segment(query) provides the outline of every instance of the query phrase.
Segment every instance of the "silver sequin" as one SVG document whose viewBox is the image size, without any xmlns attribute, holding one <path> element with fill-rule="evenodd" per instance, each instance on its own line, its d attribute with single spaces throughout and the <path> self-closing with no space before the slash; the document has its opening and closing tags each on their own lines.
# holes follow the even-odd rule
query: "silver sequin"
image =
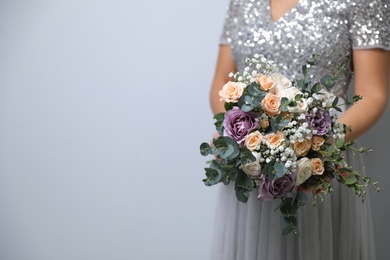
<svg viewBox="0 0 390 260">
<path fill-rule="evenodd" d="M 284 74 L 292 79 L 300 77 L 301 67 L 312 54 L 320 54 L 319 63 L 311 72 L 312 81 L 318 81 L 320 76 L 331 73 L 339 61 L 354 49 L 382 48 L 390 51 L 390 0 L 300 0 L 296 6 L 285 14 L 277 21 L 272 21 L 269 0 L 232 0 L 228 10 L 221 40 L 221 44 L 230 44 L 238 70 L 242 71 L 245 66 L 245 58 L 250 57 L 255 53 L 262 54 L 268 59 L 276 62 Z M 345 79 L 333 90 L 336 95 L 344 96 L 351 77 L 347 75 Z"/>
</svg>

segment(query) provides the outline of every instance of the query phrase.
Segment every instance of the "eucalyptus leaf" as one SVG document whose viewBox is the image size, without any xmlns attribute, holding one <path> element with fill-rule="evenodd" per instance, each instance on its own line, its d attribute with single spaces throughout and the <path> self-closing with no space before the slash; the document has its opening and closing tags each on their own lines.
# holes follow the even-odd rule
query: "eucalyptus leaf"
<svg viewBox="0 0 390 260">
<path fill-rule="evenodd" d="M 280 178 L 284 176 L 287 171 L 287 169 L 283 163 L 277 162 L 277 164 L 276 162 L 274 166 L 275 172 L 275 174 L 276 178 Z"/>
<path fill-rule="evenodd" d="M 337 148 L 341 148 L 344 144 L 344 139 L 340 139 L 338 140 L 337 140 L 336 144 Z"/>
<path fill-rule="evenodd" d="M 248 149 L 248 148 L 245 147 L 241 148 L 241 152 L 240 154 L 241 160 L 241 164 L 244 165 L 251 163 L 255 161 L 256 161 L 256 159 L 252 152 Z"/>
<path fill-rule="evenodd" d="M 221 156 L 221 158 L 229 160 L 233 159 L 239 155 L 240 151 L 238 145 L 234 140 L 229 137 L 223 137 L 223 136 L 213 141 L 215 148 L 215 151 L 213 151 Z"/>
<path fill-rule="evenodd" d="M 339 98 L 336 96 L 334 100 L 333 99 L 332 107 L 337 107 L 338 105 Z"/>
<path fill-rule="evenodd" d="M 283 236 L 287 236 L 289 234 L 294 230 L 295 230 L 293 226 L 291 225 L 286 226 L 284 229 L 283 227 L 282 234 Z"/>
<path fill-rule="evenodd" d="M 221 179 L 222 175 L 222 173 L 220 165 L 214 160 L 213 160 L 209 168 L 205 168 L 207 178 L 202 181 L 208 186 L 211 186 L 219 183 Z"/>
<path fill-rule="evenodd" d="M 294 99 L 295 101 L 299 101 L 305 96 L 302 94 L 297 94 Z"/>
<path fill-rule="evenodd" d="M 296 200 L 298 205 L 300 206 L 304 206 L 306 204 L 308 197 L 304 192 L 297 192 Z"/>
<path fill-rule="evenodd" d="M 205 142 L 201 144 L 200 147 L 200 151 L 201 155 L 206 156 L 212 153 L 212 151 L 210 145 L 207 143 Z"/>
<path fill-rule="evenodd" d="M 253 96 L 260 97 L 265 97 L 266 93 L 265 91 L 264 93 L 264 91 L 260 89 L 259 85 L 255 82 L 251 83 L 248 87 L 248 93 Z"/>
<path fill-rule="evenodd" d="M 244 104 L 243 106 L 242 104 L 241 110 L 245 112 L 249 112 L 253 110 L 253 107 L 250 105 Z"/>
<path fill-rule="evenodd" d="M 253 188 L 253 184 L 252 180 L 244 173 L 245 172 L 239 171 L 235 182 L 235 186 L 236 196 L 238 200 L 244 203 L 246 203 L 248 200 L 251 192 Z"/>
<path fill-rule="evenodd" d="M 224 107 L 226 111 L 227 111 L 231 110 L 234 106 L 233 103 L 227 102 L 225 102 Z"/>
<path fill-rule="evenodd" d="M 219 113 L 215 115 L 214 114 L 214 118 L 216 121 L 215 120 L 214 124 L 216 127 L 216 129 L 221 136 L 223 133 L 223 124 L 225 113 L 221 112 L 223 113 Z"/>
<path fill-rule="evenodd" d="M 296 232 L 296 227 L 297 221 L 295 216 L 291 216 L 282 215 L 281 218 L 281 224 L 283 231 L 282 230 L 282 235 L 286 236 L 287 235 L 292 231 Z"/>
<path fill-rule="evenodd" d="M 342 112 L 342 109 L 337 106 L 335 107 L 333 107 L 336 111 L 341 112 Z"/>
<path fill-rule="evenodd" d="M 307 65 L 303 65 L 305 66 L 302 66 L 302 71 L 303 75 L 307 76 L 308 70 L 308 69 Z"/>
<path fill-rule="evenodd" d="M 269 178 L 272 174 L 273 175 L 275 160 L 274 158 L 273 160 L 272 160 L 265 165 L 262 170 L 263 174 L 267 175 Z"/>
<path fill-rule="evenodd" d="M 305 90 L 305 81 L 303 80 L 298 80 L 297 83 L 297 88 L 301 90 Z"/>
<path fill-rule="evenodd" d="M 356 183 L 357 182 L 358 182 L 357 178 L 355 176 L 351 175 L 345 180 L 345 184 L 348 185 L 352 185 Z"/>
<path fill-rule="evenodd" d="M 322 77 L 320 81 L 322 85 L 326 86 L 332 79 L 333 78 L 329 75 L 326 75 Z"/>
<path fill-rule="evenodd" d="M 318 82 L 316 83 L 315 83 L 311 89 L 311 93 L 317 93 L 321 90 L 321 86 Z"/>
</svg>

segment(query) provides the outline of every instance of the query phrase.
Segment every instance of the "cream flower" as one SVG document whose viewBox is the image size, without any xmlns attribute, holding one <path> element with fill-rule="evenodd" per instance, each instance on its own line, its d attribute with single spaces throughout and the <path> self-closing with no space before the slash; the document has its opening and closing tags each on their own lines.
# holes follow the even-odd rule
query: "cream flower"
<svg viewBox="0 0 390 260">
<path fill-rule="evenodd" d="M 250 177 L 253 178 L 260 176 L 261 172 L 261 166 L 259 162 L 260 156 L 260 154 L 255 152 L 251 153 L 255 156 L 256 160 L 256 161 L 253 162 L 245 165 L 241 165 L 241 168 L 244 172 L 246 174 Z"/>
<path fill-rule="evenodd" d="M 303 94 L 298 88 L 294 87 L 290 87 L 286 89 L 285 89 L 284 93 L 284 97 L 289 98 L 287 99 L 291 100 L 295 99 L 295 96 L 299 94 Z"/>
<path fill-rule="evenodd" d="M 292 113 L 301 113 L 306 112 L 308 111 L 308 107 L 307 102 L 305 99 L 301 99 L 300 101 L 297 101 L 297 106 L 291 107 L 293 106 L 289 106 L 288 109 L 288 111 Z M 285 88 L 283 95 L 290 100 L 294 100 L 297 95 L 299 94 L 303 94 L 300 90 L 295 87 L 290 87 L 286 89 Z"/>
<path fill-rule="evenodd" d="M 293 86 L 290 80 L 280 73 L 274 73 L 269 76 L 273 79 L 274 83 L 275 82 L 274 86 L 269 92 L 273 93 L 278 96 L 280 97 L 284 97 L 286 89 L 287 89 Z"/>
<path fill-rule="evenodd" d="M 258 131 L 256 131 L 251 133 L 246 137 L 245 141 L 245 145 L 249 150 L 253 151 L 259 149 L 260 145 L 261 142 L 263 138 L 262 134 Z"/>
<path fill-rule="evenodd" d="M 322 175 L 324 171 L 324 165 L 321 159 L 317 158 L 313 158 L 312 160 L 311 158 L 311 165 L 313 173 L 313 175 Z"/>
<path fill-rule="evenodd" d="M 303 100 L 297 101 L 297 106 L 291 107 L 293 106 L 288 106 L 288 111 L 292 113 L 303 113 L 308 111 L 308 105 L 306 101 L 307 100 L 301 99 Z"/>
<path fill-rule="evenodd" d="M 277 147 L 283 144 L 284 142 L 284 137 L 283 133 L 279 131 L 280 132 L 275 133 L 271 133 L 265 136 L 265 138 L 267 142 L 268 145 L 273 147 Z"/>
<path fill-rule="evenodd" d="M 230 81 L 224 85 L 221 91 L 219 91 L 220 99 L 222 101 L 234 103 L 236 103 L 241 96 L 242 96 L 245 85 L 244 83 L 236 82 L 232 82 Z"/>
<path fill-rule="evenodd" d="M 281 101 L 280 97 L 272 93 L 267 93 L 265 97 L 262 101 L 261 103 L 264 110 L 269 116 L 274 116 L 280 113 L 279 106 L 280 108 Z"/>
<path fill-rule="evenodd" d="M 305 156 L 310 149 L 312 144 L 311 140 L 304 138 L 305 139 L 301 142 L 298 142 L 298 141 L 294 143 L 293 148 L 297 157 Z"/>
<path fill-rule="evenodd" d="M 312 176 L 312 169 L 311 160 L 306 157 L 304 157 L 297 161 L 298 167 L 298 171 L 297 173 L 295 186 L 298 186 L 302 184 L 308 179 Z"/>
<path fill-rule="evenodd" d="M 269 125 L 270 124 L 268 119 L 266 118 L 261 118 L 260 121 L 260 127 L 263 128 L 267 128 Z"/>
<path fill-rule="evenodd" d="M 323 137 L 315 135 L 314 137 L 313 135 L 312 142 L 312 148 L 315 152 L 316 151 L 320 150 L 321 146 L 323 145 L 325 141 Z"/>
<path fill-rule="evenodd" d="M 276 85 L 279 85 L 286 89 L 291 87 L 292 85 L 291 81 L 286 77 L 283 74 L 279 73 L 274 73 L 269 76 L 274 80 L 274 81 Z"/>
</svg>

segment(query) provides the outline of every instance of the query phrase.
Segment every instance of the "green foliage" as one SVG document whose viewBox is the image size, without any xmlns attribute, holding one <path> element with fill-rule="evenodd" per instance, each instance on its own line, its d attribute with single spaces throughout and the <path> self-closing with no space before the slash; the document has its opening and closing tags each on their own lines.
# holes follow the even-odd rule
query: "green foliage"
<svg viewBox="0 0 390 260">
<path fill-rule="evenodd" d="M 219 183 L 221 179 L 222 175 L 222 170 L 220 165 L 219 165 L 217 161 L 213 160 L 209 168 L 205 168 L 207 178 L 203 180 L 206 186 L 211 186 Z"/>
<path fill-rule="evenodd" d="M 227 111 L 231 110 L 234 106 L 233 103 L 227 102 L 225 102 L 224 107 L 226 111 Z"/>
<path fill-rule="evenodd" d="M 335 78 L 329 75 L 326 75 L 322 77 L 320 81 L 323 86 L 329 91 L 335 86 Z"/>
<path fill-rule="evenodd" d="M 248 112 L 253 110 L 259 106 L 264 98 L 266 94 L 266 92 L 260 89 L 259 85 L 255 82 L 253 82 L 247 87 L 247 91 L 243 93 L 243 94 L 239 99 L 237 104 L 244 112 Z"/>
<path fill-rule="evenodd" d="M 242 202 L 245 203 L 247 202 L 250 196 L 250 192 L 253 190 L 253 186 L 254 186 L 253 182 L 243 171 L 239 170 L 238 173 L 235 183 L 235 190 L 237 199 Z"/>
<path fill-rule="evenodd" d="M 289 121 L 284 119 L 283 118 L 281 115 L 278 115 L 276 116 L 270 120 L 271 128 L 274 133 L 275 133 L 281 130 L 287 125 Z"/>
<path fill-rule="evenodd" d="M 280 178 L 284 176 L 288 169 L 287 169 L 283 163 L 277 162 L 276 164 L 275 162 L 274 169 L 274 174 L 276 178 Z"/>
<path fill-rule="evenodd" d="M 273 179 L 275 178 L 274 173 L 274 165 L 276 161 L 275 159 L 274 159 L 269 162 L 263 167 L 262 172 L 265 175 L 267 175 L 269 179 Z"/>
<path fill-rule="evenodd" d="M 256 159 L 252 152 L 248 149 L 246 147 L 242 147 L 244 148 L 241 148 L 240 159 L 241 165 L 245 165 L 254 162 Z"/>
<path fill-rule="evenodd" d="M 225 113 L 221 112 L 223 113 L 219 113 L 215 115 L 214 114 L 214 118 L 216 121 L 215 120 L 214 124 L 216 128 L 216 129 L 221 136 L 223 133 L 223 124 L 222 126 L 224 119 Z"/>
<path fill-rule="evenodd" d="M 229 137 L 221 136 L 213 141 L 214 146 L 212 150 L 214 154 L 218 154 L 221 158 L 229 160 L 231 160 L 235 158 L 240 154 L 240 150 L 237 144 L 234 140 Z"/>
<path fill-rule="evenodd" d="M 201 144 L 200 147 L 200 151 L 201 155 L 206 156 L 210 154 L 212 154 L 212 150 L 209 144 L 205 142 Z"/>
<path fill-rule="evenodd" d="M 244 203 L 248 201 L 251 192 L 256 186 L 255 181 L 241 170 L 241 166 L 255 162 L 257 158 L 248 148 L 238 146 L 237 142 L 230 138 L 223 136 L 223 124 L 225 113 L 219 113 L 214 116 L 216 129 L 221 136 L 213 141 L 213 145 L 206 143 L 200 144 L 200 152 L 202 156 L 214 155 L 215 159 L 211 160 L 210 166 L 204 169 L 206 177 L 203 181 L 205 185 L 210 186 L 220 183 L 227 184 L 235 182 L 234 186 L 237 199 Z M 335 140 L 336 133 L 330 129 L 329 134 L 324 135 L 325 142 L 318 150 L 310 149 L 304 157 L 311 158 L 319 158 L 323 161 L 325 169 L 323 175 L 313 175 L 301 185 L 306 188 L 320 188 L 321 193 L 314 195 L 314 205 L 317 199 L 324 200 L 323 194 L 332 193 L 332 185 L 328 182 L 329 178 L 334 178 L 352 190 L 354 196 L 361 197 L 364 202 L 366 194 L 365 188 L 371 185 L 379 191 L 378 184 L 362 174 L 362 170 L 357 171 L 347 164 L 345 157 L 345 150 L 354 153 L 367 153 L 372 150 L 361 147 L 355 147 L 356 142 L 347 142 L 343 139 Z M 311 68 L 317 64 L 318 55 L 313 55 L 302 68 L 303 77 L 292 84 L 304 93 L 296 95 L 293 100 L 283 97 L 279 108 L 283 115 L 301 102 L 305 102 L 308 97 L 314 98 L 312 102 L 306 102 L 310 109 L 316 106 L 325 106 L 312 94 L 325 95 L 324 90 L 331 91 L 340 77 L 345 74 L 350 55 L 341 61 L 331 75 L 325 75 L 317 82 L 312 85 L 309 78 Z M 224 106 L 227 112 L 236 106 L 245 112 L 254 111 L 261 119 L 263 111 L 261 103 L 268 92 L 262 90 L 257 82 L 250 82 L 243 76 L 237 72 L 234 76 L 236 82 L 239 81 L 245 84 L 244 92 L 237 103 L 226 102 Z M 297 210 L 306 203 L 307 197 L 304 193 L 292 189 L 285 197 L 281 198 L 282 202 L 279 208 L 281 212 L 281 223 L 284 235 L 291 233 L 298 234 L 297 223 Z M 272 159 L 267 163 L 262 160 L 258 161 L 262 166 L 261 174 L 265 175 L 271 181 L 284 176 L 288 170 L 278 157 L 273 154 L 268 158 Z M 262 126 L 257 129 L 264 135 L 277 132 L 283 130 L 289 122 L 281 115 L 271 116 L 266 117 L 270 124 L 266 128 Z M 360 100 L 362 96 L 355 96 L 351 99 L 346 99 L 345 104 L 339 104 L 340 99 L 336 97 L 332 102 L 331 107 L 335 110 L 341 112 L 340 105 L 350 105 Z M 298 127 L 301 122 L 297 114 L 291 114 L 289 118 L 294 119 L 298 126 L 293 123 L 291 127 Z M 258 151 L 265 160 L 267 148 L 262 143 Z M 344 129 L 339 129 L 345 134 L 350 131 L 350 127 L 343 125 Z M 327 101 L 325 109 L 331 109 Z M 288 146 L 288 130 L 287 133 L 286 146 Z"/>
<path fill-rule="evenodd" d="M 222 167 L 222 174 L 220 182 L 221 182 L 226 185 L 227 185 L 231 182 L 229 181 L 235 181 L 237 177 L 238 171 L 234 164 L 232 164 Z"/>
<path fill-rule="evenodd" d="M 296 216 L 298 208 L 304 206 L 307 200 L 307 197 L 305 193 L 301 192 L 297 192 L 295 197 L 288 197 L 284 199 L 282 199 L 282 203 L 280 207 L 280 210 L 282 214 L 281 219 L 281 225 L 283 230 L 282 234 L 284 235 L 288 235 L 292 231 L 296 234 L 298 233 L 297 226 L 297 221 Z"/>
</svg>

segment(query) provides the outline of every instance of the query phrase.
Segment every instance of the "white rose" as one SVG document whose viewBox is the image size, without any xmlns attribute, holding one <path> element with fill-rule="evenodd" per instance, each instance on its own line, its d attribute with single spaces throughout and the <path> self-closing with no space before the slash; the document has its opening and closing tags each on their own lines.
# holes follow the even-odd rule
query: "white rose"
<svg viewBox="0 0 390 260">
<path fill-rule="evenodd" d="M 298 186 L 305 182 L 305 181 L 311 177 L 312 173 L 312 171 L 311 160 L 306 157 L 304 157 L 297 161 L 298 165 L 298 171 L 297 173 L 295 186 Z"/>
<path fill-rule="evenodd" d="M 286 89 L 285 89 L 284 93 L 284 97 L 289 98 L 287 99 L 291 100 L 295 99 L 295 96 L 299 94 L 303 94 L 298 88 L 294 87 L 290 87 Z"/>
<path fill-rule="evenodd" d="M 284 87 L 284 88 L 288 88 L 292 86 L 292 84 L 290 80 L 282 74 L 280 73 L 273 73 L 273 74 L 269 76 L 274 80 L 275 83 L 280 85 Z"/>
<path fill-rule="evenodd" d="M 289 88 L 292 87 L 292 84 L 290 80 L 282 74 L 280 73 L 274 73 L 269 76 L 273 79 L 273 80 L 275 84 L 274 87 L 269 91 L 281 97 L 285 96 L 284 91 Z"/>
<path fill-rule="evenodd" d="M 306 101 L 307 100 L 302 99 L 299 101 L 297 101 L 297 105 L 295 106 L 288 106 L 288 111 L 291 113 L 304 113 L 308 111 L 308 105 Z"/>
<path fill-rule="evenodd" d="M 308 111 L 308 104 L 306 99 L 303 98 L 299 101 L 297 101 L 297 106 L 290 106 L 288 107 L 288 111 L 291 113 L 303 113 Z M 294 100 L 297 94 L 303 94 L 298 88 L 294 87 L 290 87 L 286 89 L 285 89 L 283 95 L 284 93 L 284 97 L 288 98 L 290 100 Z"/>
<path fill-rule="evenodd" d="M 255 152 L 251 153 L 255 156 L 256 160 L 256 161 L 253 162 L 245 165 L 242 165 L 241 168 L 250 178 L 257 177 L 261 174 L 261 166 L 259 162 L 260 160 L 260 154 Z"/>
</svg>

